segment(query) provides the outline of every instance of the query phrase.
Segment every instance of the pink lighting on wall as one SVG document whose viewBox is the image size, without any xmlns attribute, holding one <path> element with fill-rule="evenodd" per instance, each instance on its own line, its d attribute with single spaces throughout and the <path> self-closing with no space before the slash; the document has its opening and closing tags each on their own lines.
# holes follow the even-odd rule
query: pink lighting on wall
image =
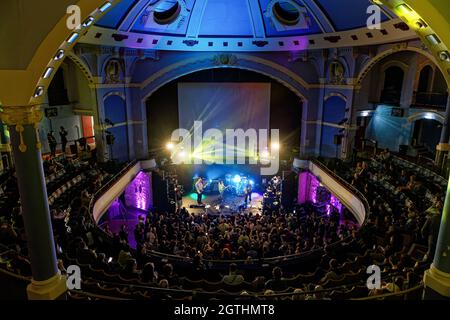
<svg viewBox="0 0 450 320">
<path fill-rule="evenodd" d="M 145 173 L 141 171 L 135 178 L 127 187 L 125 191 L 125 199 L 127 207 L 131 207 L 145 211 L 147 211 L 152 207 L 153 203 L 151 186 L 151 182 L 150 173 Z"/>
<path fill-rule="evenodd" d="M 309 172 L 302 172 L 299 176 L 298 199 L 298 203 L 302 204 L 306 202 L 318 203 L 317 195 L 317 191 L 321 184 L 319 180 L 313 175 Z M 326 205 L 326 211 L 329 216 L 333 208 L 342 214 L 343 205 L 335 195 L 331 194 L 330 200 Z"/>
</svg>

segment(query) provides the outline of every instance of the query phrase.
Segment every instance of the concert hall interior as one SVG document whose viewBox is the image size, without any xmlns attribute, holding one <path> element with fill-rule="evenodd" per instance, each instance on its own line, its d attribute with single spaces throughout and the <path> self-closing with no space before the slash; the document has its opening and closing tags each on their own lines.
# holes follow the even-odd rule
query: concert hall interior
<svg viewBox="0 0 450 320">
<path fill-rule="evenodd" d="M 167 0 L 1 0 L 0 11 L 0 300 L 35 300 L 108 301 L 129 300 L 208 301 L 213 300 L 286 301 L 309 300 L 450 300 L 450 197 L 448 186 L 450 167 L 450 32 L 450 0 Z"/>
</svg>

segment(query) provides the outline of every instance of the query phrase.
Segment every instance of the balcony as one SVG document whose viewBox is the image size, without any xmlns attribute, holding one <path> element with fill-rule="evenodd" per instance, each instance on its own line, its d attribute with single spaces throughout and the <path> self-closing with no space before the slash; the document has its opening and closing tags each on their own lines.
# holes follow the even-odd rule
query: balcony
<svg viewBox="0 0 450 320">
<path fill-rule="evenodd" d="M 422 108 L 445 109 L 447 103 L 448 93 L 421 92 L 415 92 L 413 100 L 413 104 L 411 104 L 415 107 Z"/>
</svg>

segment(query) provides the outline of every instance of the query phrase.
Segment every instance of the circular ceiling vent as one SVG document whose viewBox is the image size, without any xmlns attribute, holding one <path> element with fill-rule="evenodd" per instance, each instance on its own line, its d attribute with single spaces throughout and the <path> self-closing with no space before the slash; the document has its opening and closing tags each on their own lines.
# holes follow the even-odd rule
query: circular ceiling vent
<svg viewBox="0 0 450 320">
<path fill-rule="evenodd" d="M 159 4 L 157 6 L 154 10 L 153 16 L 156 23 L 163 25 L 169 24 L 176 20 L 179 15 L 181 11 L 181 6 L 178 1 L 179 0 L 166 0 L 164 1 L 163 1 Z"/>
<path fill-rule="evenodd" d="M 273 5 L 272 10 L 274 15 L 278 21 L 286 25 L 295 25 L 299 22 L 300 18 L 300 11 L 295 5 L 290 2 L 286 1 L 278 1 Z"/>
</svg>

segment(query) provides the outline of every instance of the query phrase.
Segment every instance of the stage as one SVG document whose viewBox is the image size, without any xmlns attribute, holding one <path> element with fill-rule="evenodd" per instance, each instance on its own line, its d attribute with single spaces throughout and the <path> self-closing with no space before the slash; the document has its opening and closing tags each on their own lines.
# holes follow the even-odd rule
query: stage
<svg viewBox="0 0 450 320">
<path fill-rule="evenodd" d="M 226 215 L 224 216 L 235 214 L 241 212 L 245 214 L 262 214 L 262 205 L 263 197 L 260 193 L 252 192 L 252 202 L 245 207 L 244 196 L 239 196 L 232 193 L 225 193 L 222 203 L 219 198 L 219 194 L 214 193 L 212 194 L 203 194 L 202 201 L 205 206 L 199 207 L 197 205 L 197 193 L 191 193 L 183 197 L 182 205 L 193 215 L 203 214 L 218 215 Z"/>
</svg>

